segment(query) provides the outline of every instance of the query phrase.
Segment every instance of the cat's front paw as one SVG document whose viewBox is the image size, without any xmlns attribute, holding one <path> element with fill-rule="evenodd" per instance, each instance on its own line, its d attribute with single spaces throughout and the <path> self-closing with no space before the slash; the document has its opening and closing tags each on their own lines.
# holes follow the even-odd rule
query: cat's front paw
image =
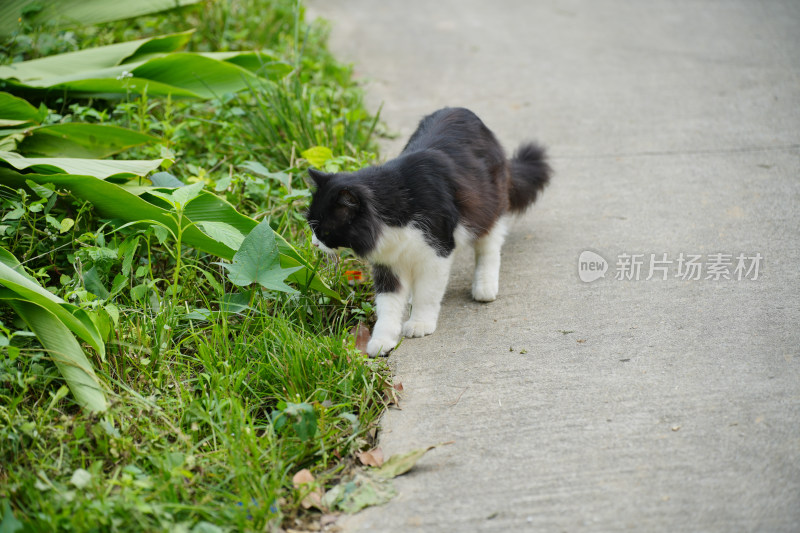
<svg viewBox="0 0 800 533">
<path fill-rule="evenodd" d="M 371 357 L 381 356 L 385 355 L 395 347 L 399 343 L 399 338 L 394 338 L 387 336 L 373 336 L 367 344 L 367 354 Z"/>
<path fill-rule="evenodd" d="M 475 300 L 481 302 L 490 302 L 496 299 L 498 291 L 498 283 L 487 280 L 481 280 L 473 283 L 472 290 L 472 295 Z"/>
<path fill-rule="evenodd" d="M 410 319 L 403 324 L 402 333 L 404 337 L 421 337 L 433 333 L 436 328 L 436 321 L 424 320 L 418 320 Z"/>
</svg>

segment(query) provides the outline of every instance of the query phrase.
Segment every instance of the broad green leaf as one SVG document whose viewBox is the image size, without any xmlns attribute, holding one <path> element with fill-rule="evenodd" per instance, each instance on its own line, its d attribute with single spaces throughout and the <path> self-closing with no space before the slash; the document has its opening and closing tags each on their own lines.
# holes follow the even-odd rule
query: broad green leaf
<svg viewBox="0 0 800 533">
<path fill-rule="evenodd" d="M 333 157 L 332 151 L 328 148 L 324 146 L 315 146 L 301 152 L 302 157 L 308 160 L 311 165 L 317 168 L 321 168 L 325 163 Z"/>
<path fill-rule="evenodd" d="M 94 266 L 83 273 L 83 280 L 85 288 L 90 292 L 99 298 L 104 300 L 108 298 L 110 294 L 102 282 L 95 266 Z"/>
<path fill-rule="evenodd" d="M 17 143 L 24 139 L 24 134 L 21 133 L 11 134 L 4 136 L 1 134 L 5 131 L 0 129 L 0 151 L 15 151 L 17 148 Z"/>
<path fill-rule="evenodd" d="M 59 232 L 63 234 L 70 230 L 75 224 L 75 220 L 71 218 L 66 217 L 60 221 L 59 226 Z"/>
<path fill-rule="evenodd" d="M 241 164 L 240 166 L 245 168 L 257 175 L 276 180 L 289 189 L 291 186 L 291 179 L 289 175 L 283 172 L 271 172 L 261 163 L 254 161 L 248 161 Z"/>
<path fill-rule="evenodd" d="M 18 143 L 18 151 L 25 155 L 36 155 L 53 157 L 103 159 L 132 147 L 152 143 L 159 142 L 159 138 L 116 126 L 108 125 L 76 123 L 68 123 L 30 128 L 22 141 Z"/>
<path fill-rule="evenodd" d="M 152 182 L 153 187 L 168 187 L 172 188 L 177 187 L 181 187 L 186 184 L 182 182 L 170 173 L 162 171 L 151 175 L 147 178 Z"/>
<path fill-rule="evenodd" d="M 0 92 L 0 119 L 15 121 L 19 125 L 29 123 L 40 123 L 44 118 L 40 110 L 33 106 L 25 100 L 14 96 L 5 92 Z"/>
<path fill-rule="evenodd" d="M 189 202 L 197 197 L 203 188 L 204 182 L 196 182 L 189 185 L 183 185 L 173 189 L 169 192 L 162 190 L 152 189 L 147 192 L 165 201 L 174 208 L 183 210 Z"/>
<path fill-rule="evenodd" d="M 0 88 L 12 93 L 27 96 L 44 96 L 51 91 L 60 95 L 65 91 L 84 97 L 115 98 L 147 92 L 151 96 L 171 95 L 175 97 L 208 98 L 245 89 L 260 82 L 263 77 L 278 78 L 287 74 L 292 68 L 263 52 L 185 53 L 173 52 L 188 40 L 188 33 L 111 45 L 17 63 L 0 67 Z"/>
<path fill-rule="evenodd" d="M 241 232 L 231 225 L 221 222 L 209 221 L 205 221 L 198 224 L 204 232 L 212 238 L 230 247 L 231 249 L 238 250 L 242 243 L 245 237 Z"/>
<path fill-rule="evenodd" d="M 306 441 L 314 437 L 317 431 L 317 417 L 314 408 L 311 404 L 305 402 L 299 403 L 294 403 L 288 402 L 285 408 L 281 411 L 273 411 L 273 423 L 278 430 L 289 420 L 298 436 L 301 440 Z"/>
<path fill-rule="evenodd" d="M 28 185 L 34 193 L 35 193 L 41 198 L 45 199 L 49 199 L 55 192 L 55 187 L 51 184 L 38 184 L 29 180 L 26 180 L 26 185 Z"/>
<path fill-rule="evenodd" d="M 210 221 L 221 222 L 231 225 L 244 235 L 248 234 L 258 223 L 254 220 L 240 213 L 230 204 L 217 196 L 204 191 L 200 196 L 188 204 L 184 213 L 191 221 Z M 329 288 L 321 278 L 314 273 L 312 265 L 307 261 L 279 234 L 274 234 L 281 257 L 281 266 L 285 268 L 304 267 L 290 275 L 290 279 L 302 287 L 308 286 L 312 289 L 319 291 L 337 300 L 341 299 L 337 293 Z M 216 254 L 231 261 L 233 254 L 233 249 L 229 256 Z"/>
<path fill-rule="evenodd" d="M 278 248 L 274 232 L 267 222 L 262 222 L 247 235 L 233 258 L 232 264 L 219 263 L 228 271 L 228 277 L 233 284 L 243 287 L 256 283 L 267 289 L 293 293 L 297 292 L 283 282 L 287 276 L 303 267 L 296 267 L 287 269 L 281 268 Z"/>
<path fill-rule="evenodd" d="M 156 53 L 169 53 L 182 48 L 190 38 L 193 31 L 185 32 L 91 48 L 0 66 L 0 78 L 15 79 L 22 83 L 29 84 L 79 73 L 88 73 L 111 67 L 117 66 L 150 56 Z M 85 78 L 90 76 L 80 76 Z"/>
<path fill-rule="evenodd" d="M 262 51 L 248 52 L 230 52 L 208 52 L 199 54 L 209 58 L 228 62 L 242 67 L 259 76 L 271 79 L 280 79 L 292 71 L 294 67 L 273 55 Z"/>
<path fill-rule="evenodd" d="M 3 499 L 2 520 L 0 523 L 0 533 L 15 533 L 24 529 L 24 524 L 17 519 L 14 515 L 10 505 L 8 499 Z"/>
<path fill-rule="evenodd" d="M 71 475 L 70 483 L 79 489 L 82 489 L 89 485 L 92 479 L 91 473 L 84 469 L 79 468 L 74 471 L 72 477 Z"/>
<path fill-rule="evenodd" d="M 0 118 L 0 128 L 12 127 L 16 126 L 20 126 L 31 123 L 29 121 L 23 120 L 6 119 Z M 19 131 L 17 130 L 11 132 L 0 132 L 0 136 L 6 136 L 12 133 L 16 133 Z"/>
<path fill-rule="evenodd" d="M 28 301 L 20 300 L 6 300 L 27 325 L 35 334 L 58 368 L 76 399 L 77 403 L 87 410 L 98 412 L 106 410 L 108 406 L 103 387 L 93 370 L 90 362 L 67 326 L 52 313 L 46 309 Z"/>
<path fill-rule="evenodd" d="M 140 95 L 146 92 L 151 96 L 170 96 L 174 98 L 200 98 L 200 95 L 193 92 L 156 81 L 137 78 L 119 79 L 97 78 L 89 78 L 41 88 L 24 84 L 10 80 L 0 80 L 0 87 L 23 96 L 38 98 L 45 97 L 49 92 L 60 93 L 69 92 L 76 96 L 83 98 L 118 99 L 123 98 L 126 94 Z"/>
<path fill-rule="evenodd" d="M 191 201 L 195 199 L 200 193 L 204 186 L 204 182 L 200 181 L 174 189 L 172 196 L 177 205 L 183 208 Z"/>
<path fill-rule="evenodd" d="M 247 161 L 238 166 L 243 167 L 258 175 L 266 177 L 270 176 L 273 173 L 261 163 L 256 161 Z"/>
<path fill-rule="evenodd" d="M 186 31 L 149 38 L 131 54 L 119 61 L 119 64 L 128 64 L 141 61 L 156 55 L 175 52 L 183 49 L 189 41 L 195 30 L 191 29 Z"/>
<path fill-rule="evenodd" d="M 225 61 L 220 61 L 197 54 L 185 53 L 174 53 L 167 56 L 153 59 L 130 71 L 135 77 L 153 80 L 190 91 L 204 98 L 212 98 L 231 92 L 236 92 L 258 83 L 258 77 L 248 70 L 232 63 Z"/>
<path fill-rule="evenodd" d="M 0 161 L 4 161 L 18 170 L 30 170 L 43 174 L 71 174 L 86 175 L 103 179 L 113 176 L 142 176 L 156 169 L 163 163 L 164 159 L 150 160 L 103 160 L 72 158 L 26 158 L 14 152 L 0 152 Z"/>
<path fill-rule="evenodd" d="M 88 343 L 105 359 L 105 346 L 99 332 L 89 316 L 84 311 L 54 295 L 41 286 L 31 277 L 26 274 L 15 257 L 5 249 L 0 248 L 0 286 L 4 286 L 7 290 L 0 290 L 0 300 L 17 299 L 31 302 L 49 311 L 70 330 Z"/>
<path fill-rule="evenodd" d="M 19 26 L 19 21 L 24 16 L 27 23 L 34 25 L 44 24 L 57 27 L 86 26 L 106 22 L 131 18 L 197 3 L 200 0 L 139 0 L 123 2 L 114 2 L 106 0 L 51 0 L 47 1 L 37 0 L 4 0 L 4 6 L 0 13 L 0 35 L 9 35 L 16 31 Z M 40 8 L 31 14 L 27 14 L 32 6 Z"/>
<path fill-rule="evenodd" d="M 160 207 L 131 192 L 124 187 L 96 177 L 85 175 L 59 174 L 44 175 L 34 174 L 15 174 L 12 170 L 0 168 L 0 182 L 18 186 L 27 179 L 41 183 L 52 183 L 61 188 L 66 188 L 79 197 L 91 201 L 101 216 L 112 219 L 118 219 L 130 222 L 154 220 L 177 232 L 177 227 L 170 215 L 171 211 Z M 235 251 L 212 239 L 195 227 L 188 227 L 184 233 L 184 242 L 206 252 L 231 260 Z"/>
</svg>

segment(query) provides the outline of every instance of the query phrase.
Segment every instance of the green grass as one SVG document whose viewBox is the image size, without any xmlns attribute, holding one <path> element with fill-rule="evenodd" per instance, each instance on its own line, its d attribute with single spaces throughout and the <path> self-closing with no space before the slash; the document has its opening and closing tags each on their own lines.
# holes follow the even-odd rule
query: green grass
<svg viewBox="0 0 800 533">
<path fill-rule="evenodd" d="M 336 61 L 325 48 L 325 26 L 302 23 L 302 7 L 289 0 L 243 0 L 235 2 L 210 2 L 157 16 L 69 31 L 29 28 L 1 50 L 0 64 L 92 45 L 198 28 L 191 47 L 201 50 L 268 48 L 298 68 L 288 78 L 208 101 L 175 101 L 142 97 L 117 102 L 48 100 L 49 123 L 82 121 L 122 125 L 161 137 L 160 144 L 129 150 L 119 158 L 171 157 L 176 161 L 168 171 L 186 183 L 200 181 L 245 214 L 268 223 L 296 247 L 343 298 L 342 302 L 299 288 L 296 295 L 232 286 L 214 257 L 180 244 L 158 227 L 137 225 L 118 230 L 119 222 L 101 219 L 90 204 L 65 191 L 43 198 L 31 190 L 0 187 L 0 245 L 13 253 L 43 286 L 92 314 L 106 336 L 106 361 L 93 354 L 95 369 L 109 388 L 110 409 L 100 416 L 80 411 L 51 359 L 7 306 L 0 305 L 0 524 L 20 522 L 21 531 L 227 531 L 274 530 L 310 512 L 300 507 L 303 495 L 292 486 L 292 475 L 308 467 L 321 484 L 334 484 L 357 450 L 368 446 L 389 385 L 385 363 L 370 360 L 356 350 L 349 329 L 371 319 L 370 284 L 349 285 L 344 271 L 364 268 L 350 256 L 337 263 L 319 260 L 311 246 L 302 213 L 309 196 L 302 151 L 318 145 L 332 150 L 331 168 L 355 169 L 375 160 L 373 136 L 378 119 L 364 109 L 360 91 L 350 79 L 350 69 Z M 255 172 L 248 161 L 260 162 L 268 173 Z"/>
<path fill-rule="evenodd" d="M 25 516 L 33 530 L 82 529 L 89 523 L 116 529 L 159 530 L 203 520 L 220 525 L 235 525 L 236 530 L 259 529 L 298 513 L 298 501 L 291 489 L 291 473 L 306 466 L 319 471 L 323 479 L 332 480 L 348 455 L 364 443 L 366 429 L 380 412 L 380 401 L 386 383 L 372 363 L 355 353 L 347 333 L 319 337 L 315 331 L 296 325 L 289 309 L 264 311 L 262 303 L 247 316 L 181 325 L 177 346 L 165 354 L 165 362 L 154 370 L 140 360 L 128 360 L 127 383 L 117 382 L 110 412 L 101 418 L 86 417 L 70 408 L 69 402 L 50 400 L 61 384 L 42 353 L 22 353 L 16 362 L 5 361 L 4 372 L 17 378 L 4 384 L 0 411 L 4 492 L 8 491 L 18 519 Z M 277 429 L 272 422 L 293 403 L 309 410 L 302 416 L 288 415 L 288 423 Z M 85 469 L 92 475 L 87 485 L 79 487 L 70 481 L 77 470 Z M 306 432 L 300 424 L 312 424 L 315 430 Z"/>
</svg>

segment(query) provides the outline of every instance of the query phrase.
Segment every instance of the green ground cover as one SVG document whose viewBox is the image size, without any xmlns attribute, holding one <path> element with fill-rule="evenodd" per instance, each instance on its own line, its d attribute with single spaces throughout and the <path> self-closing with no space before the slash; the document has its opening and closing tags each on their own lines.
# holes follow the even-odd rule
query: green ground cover
<svg viewBox="0 0 800 533">
<path fill-rule="evenodd" d="M 0 50 L 0 68 L 11 68 L 23 61 L 139 39 L 154 39 L 107 68 L 121 73 L 103 82 L 53 79 L 55 89 L 18 83 L 0 69 L 0 157 L 0 352 L 0 531 L 216 531 L 275 530 L 308 515 L 301 503 L 315 484 L 333 484 L 352 462 L 353 453 L 368 446 L 389 385 L 385 364 L 367 358 L 356 349 L 351 328 L 372 318 L 369 282 L 351 282 L 360 265 L 352 256 L 333 263 L 314 254 L 302 214 L 309 196 L 304 172 L 311 164 L 332 170 L 357 168 L 375 160 L 375 118 L 366 111 L 348 66 L 338 63 L 325 48 L 325 23 L 305 21 L 302 4 L 281 0 L 208 1 L 165 12 L 91 26 L 62 25 L 29 1 Z M 190 62 L 206 65 L 204 73 L 242 72 L 238 77 L 199 79 Z M 296 489 L 292 476 L 308 468 L 316 481 Z M 71 371 L 97 380 L 86 386 L 68 378 Z M 67 357 L 76 350 L 86 356 L 86 364 Z M 89 400 L 80 400 L 80 386 L 88 387 Z M 120 171 L 148 160 L 148 168 Z"/>
</svg>

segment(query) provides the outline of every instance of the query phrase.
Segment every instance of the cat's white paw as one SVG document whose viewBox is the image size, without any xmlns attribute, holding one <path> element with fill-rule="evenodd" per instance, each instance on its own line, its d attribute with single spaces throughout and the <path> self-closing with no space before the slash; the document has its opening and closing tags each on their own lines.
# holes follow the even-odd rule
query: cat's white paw
<svg viewBox="0 0 800 533">
<path fill-rule="evenodd" d="M 431 334 L 435 331 L 437 325 L 435 320 L 418 320 L 410 319 L 403 324 L 402 333 L 404 337 L 420 337 Z"/>
<path fill-rule="evenodd" d="M 499 283 L 485 280 L 473 282 L 472 291 L 473 298 L 477 301 L 484 302 L 490 302 L 496 299 L 498 291 L 498 284 Z"/>
<path fill-rule="evenodd" d="M 371 357 L 381 356 L 386 354 L 394 348 L 399 343 L 399 338 L 393 338 L 389 336 L 373 336 L 367 344 L 367 354 Z"/>
</svg>

